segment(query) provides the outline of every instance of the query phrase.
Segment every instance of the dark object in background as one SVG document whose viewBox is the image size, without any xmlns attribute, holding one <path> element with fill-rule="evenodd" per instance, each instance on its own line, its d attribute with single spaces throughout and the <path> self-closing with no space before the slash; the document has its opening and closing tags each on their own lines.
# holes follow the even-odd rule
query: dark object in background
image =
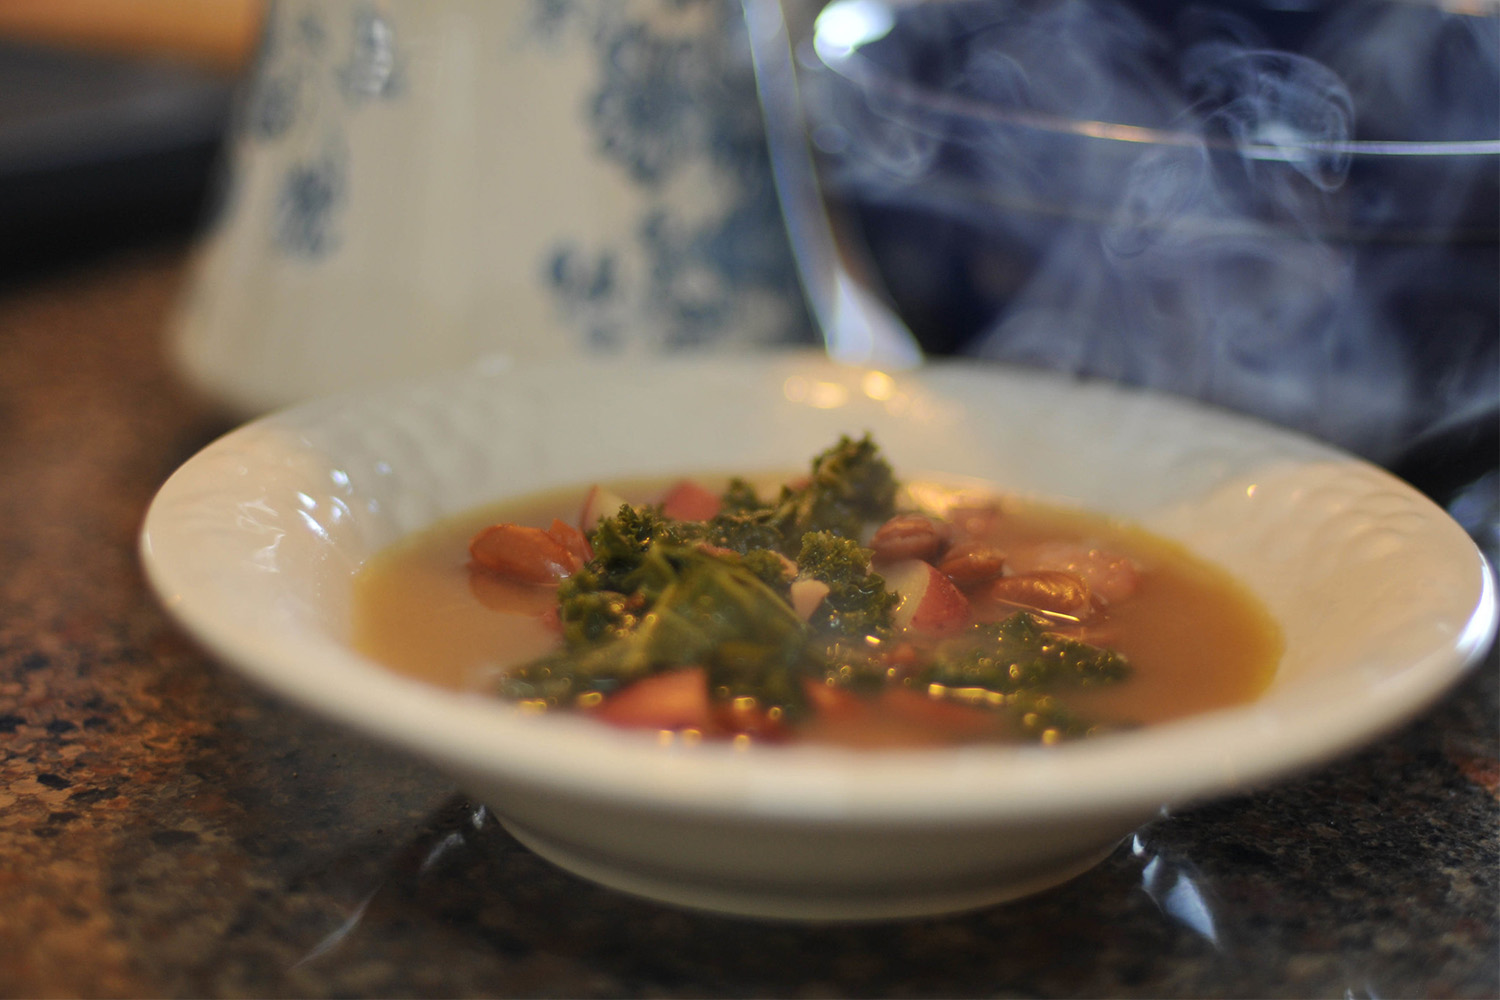
<svg viewBox="0 0 1500 1000">
<path fill-rule="evenodd" d="M 0 42 L 0 285 L 94 258 L 110 251 L 190 236 L 200 224 L 211 191 L 221 140 L 231 108 L 234 79 L 166 61 L 73 52 Z"/>
<path fill-rule="evenodd" d="M 881 21 L 846 3 L 823 8 L 804 56 L 811 132 L 833 218 L 868 259 L 892 305 L 927 352 L 964 354 L 1118 381 L 1198 398 L 1302 430 L 1387 466 L 1451 509 L 1481 538 L 1497 537 L 1497 433 L 1500 422 L 1500 19 L 1494 9 L 1382 0 L 1287 5 L 1258 0 L 1182 5 L 1158 0 L 950 1 L 897 7 Z"/>
</svg>

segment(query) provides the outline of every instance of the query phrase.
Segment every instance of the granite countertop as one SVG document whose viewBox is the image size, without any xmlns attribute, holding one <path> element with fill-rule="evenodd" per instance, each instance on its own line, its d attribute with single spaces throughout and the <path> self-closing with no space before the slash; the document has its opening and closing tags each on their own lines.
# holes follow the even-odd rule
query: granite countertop
<svg viewBox="0 0 1500 1000">
<path fill-rule="evenodd" d="M 163 358 L 163 327 L 183 278 L 185 255 L 163 250 L 127 256 L 0 294 L 0 864 L 0 996 L 1152 996 L 1494 996 L 1500 993 L 1500 751 L 1500 672 L 1493 657 L 1422 719 L 1348 759 L 1272 789 L 1163 818 L 1142 829 L 1094 871 L 1024 901 L 957 917 L 875 925 L 803 926 L 721 918 L 641 902 L 583 882 L 534 857 L 434 772 L 274 701 L 215 666 L 169 625 L 142 585 L 134 538 L 151 494 L 174 467 L 230 424 L 177 380 Z"/>
</svg>

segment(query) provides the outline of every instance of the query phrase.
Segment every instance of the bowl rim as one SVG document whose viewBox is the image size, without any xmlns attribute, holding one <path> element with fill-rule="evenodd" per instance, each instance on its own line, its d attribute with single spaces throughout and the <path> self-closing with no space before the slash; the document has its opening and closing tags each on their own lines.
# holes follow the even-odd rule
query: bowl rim
<svg viewBox="0 0 1500 1000">
<path fill-rule="evenodd" d="M 1258 701 L 1129 732 L 1054 747 L 996 746 L 874 751 L 802 746 L 755 746 L 743 751 L 726 744 L 661 748 L 650 734 L 617 731 L 583 718 L 526 717 L 499 700 L 445 690 L 397 675 L 314 630 L 280 633 L 255 628 L 202 598 L 173 517 L 192 496 L 206 459 L 218 450 L 295 429 L 300 421 L 351 406 L 390 406 L 448 378 L 497 377 L 473 368 L 462 374 L 355 392 L 282 410 L 230 432 L 192 457 L 166 481 L 149 507 L 139 541 L 146 577 L 170 615 L 215 657 L 288 701 L 425 757 L 464 777 L 658 811 L 774 822 L 932 825 L 1038 821 L 1067 814 L 1137 813 L 1244 790 L 1324 762 L 1408 721 L 1456 682 L 1486 652 L 1497 624 L 1494 578 L 1477 547 L 1473 547 L 1474 602 L 1458 632 L 1355 700 Z M 1361 460 L 1286 430 L 1183 398 L 998 365 L 938 362 L 911 377 L 1020 378 L 1149 401 L 1176 418 L 1223 421 L 1303 454 L 1374 468 Z M 601 363 L 594 369 L 618 377 L 696 364 L 742 372 L 786 371 L 785 354 L 754 357 Z M 523 378 L 540 371 L 578 373 L 577 361 L 515 366 L 497 376 Z M 1392 475 L 1378 473 L 1389 485 L 1419 498 L 1429 513 L 1460 529 L 1440 508 Z M 792 363 L 849 370 L 820 358 Z"/>
</svg>

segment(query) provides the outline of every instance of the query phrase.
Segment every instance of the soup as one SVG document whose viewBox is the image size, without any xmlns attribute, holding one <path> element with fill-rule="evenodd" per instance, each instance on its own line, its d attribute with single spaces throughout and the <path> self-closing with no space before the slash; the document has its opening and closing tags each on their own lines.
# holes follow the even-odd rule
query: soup
<svg viewBox="0 0 1500 1000">
<path fill-rule="evenodd" d="M 1253 700 L 1269 683 L 1281 651 L 1279 632 L 1265 609 L 1226 572 L 1132 525 L 1019 497 L 932 482 L 895 483 L 870 441 L 841 440 L 800 477 L 629 483 L 565 490 L 476 510 L 407 539 L 371 560 L 356 581 L 355 630 L 358 650 L 394 670 L 458 690 L 495 692 L 529 711 L 575 710 L 616 725 L 652 729 L 664 740 L 809 741 L 864 747 L 941 745 L 990 740 L 1053 742 L 1178 718 Z"/>
</svg>

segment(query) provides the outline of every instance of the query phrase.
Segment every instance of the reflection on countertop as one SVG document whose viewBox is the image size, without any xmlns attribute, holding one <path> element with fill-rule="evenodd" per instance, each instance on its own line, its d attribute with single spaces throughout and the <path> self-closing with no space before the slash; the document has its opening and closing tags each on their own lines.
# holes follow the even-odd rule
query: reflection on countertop
<svg viewBox="0 0 1500 1000">
<path fill-rule="evenodd" d="M 872 925 L 806 926 L 737 920 L 673 910 L 583 883 L 532 855 L 434 772 L 271 700 L 213 665 L 167 623 L 144 589 L 135 554 L 135 535 L 150 495 L 174 467 L 228 425 L 164 366 L 161 337 L 186 261 L 178 251 L 145 251 L 13 290 L 0 297 L 0 887 L 0 995 L 992 996 L 1493 996 L 1500 991 L 1500 676 L 1494 657 L 1423 719 L 1357 755 L 1277 788 L 1162 818 L 1134 835 L 1104 865 L 1057 889 L 1005 906 L 950 918 Z"/>
</svg>

